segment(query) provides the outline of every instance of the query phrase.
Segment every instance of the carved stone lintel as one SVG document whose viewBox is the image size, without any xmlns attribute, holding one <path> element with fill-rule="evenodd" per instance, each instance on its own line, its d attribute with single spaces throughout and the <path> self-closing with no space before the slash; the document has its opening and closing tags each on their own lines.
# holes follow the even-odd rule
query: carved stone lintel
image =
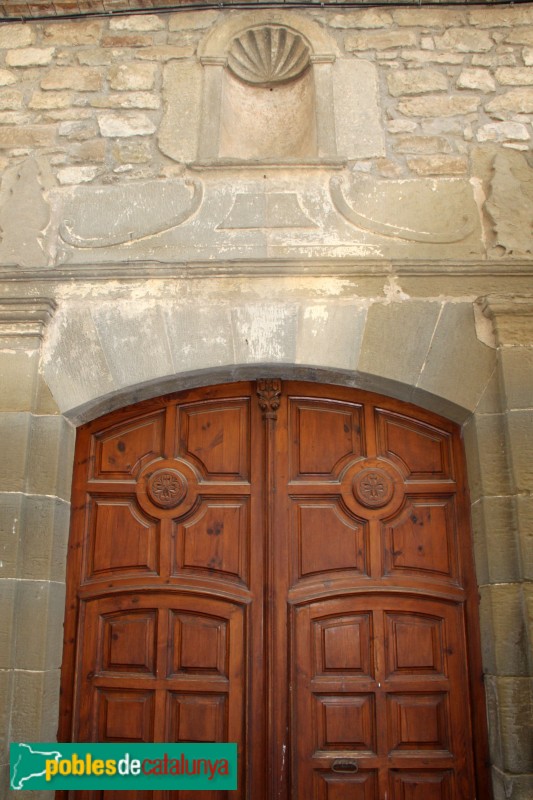
<svg viewBox="0 0 533 800">
<path fill-rule="evenodd" d="M 0 337 L 35 337 L 42 338 L 46 326 L 53 316 L 56 309 L 56 302 L 51 298 L 42 297 L 24 298 L 11 297 L 0 300 Z"/>
<path fill-rule="evenodd" d="M 261 379 L 257 381 L 257 392 L 259 405 L 263 413 L 263 419 L 268 419 L 277 420 L 277 415 L 276 413 L 279 408 L 281 391 L 281 381 L 278 379 Z"/>
</svg>

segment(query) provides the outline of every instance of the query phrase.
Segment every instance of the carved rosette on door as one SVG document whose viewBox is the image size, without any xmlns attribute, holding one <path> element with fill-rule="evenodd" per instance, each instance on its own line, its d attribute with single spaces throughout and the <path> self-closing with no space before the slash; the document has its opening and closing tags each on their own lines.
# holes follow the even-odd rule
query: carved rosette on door
<svg viewBox="0 0 533 800">
<path fill-rule="evenodd" d="M 460 448 L 456 427 L 415 408 L 348 389 L 266 380 L 201 389 L 139 404 L 83 426 L 78 435 L 68 576 L 60 738 L 77 741 L 237 741 L 239 749 L 239 800 L 400 800 L 420 795 L 429 800 L 475 798 L 470 701 L 480 704 L 467 670 L 478 670 L 474 602 L 466 587 L 473 586 Z M 226 792 L 133 793 L 127 800 L 230 800 Z M 77 797 L 102 800 L 99 793 L 76 793 Z"/>
</svg>

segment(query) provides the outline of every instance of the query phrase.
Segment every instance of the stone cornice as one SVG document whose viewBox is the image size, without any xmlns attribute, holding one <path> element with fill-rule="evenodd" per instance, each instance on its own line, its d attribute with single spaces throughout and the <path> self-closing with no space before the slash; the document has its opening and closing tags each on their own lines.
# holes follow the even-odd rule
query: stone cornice
<svg viewBox="0 0 533 800">
<path fill-rule="evenodd" d="M 35 337 L 42 338 L 46 326 L 53 316 L 56 308 L 56 303 L 53 299 L 45 297 L 26 298 L 22 297 L 11 297 L 0 300 L 0 337 Z"/>
<path fill-rule="evenodd" d="M 502 346 L 525 345 L 533 345 L 533 294 L 498 294 L 494 293 L 478 299 L 478 302 L 483 312 L 493 323 L 498 342 Z"/>
</svg>

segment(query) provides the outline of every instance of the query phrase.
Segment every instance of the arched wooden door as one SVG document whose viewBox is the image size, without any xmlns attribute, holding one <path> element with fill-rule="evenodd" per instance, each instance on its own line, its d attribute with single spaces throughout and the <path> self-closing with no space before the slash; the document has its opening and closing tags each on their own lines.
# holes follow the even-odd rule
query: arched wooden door
<svg viewBox="0 0 533 800">
<path fill-rule="evenodd" d="M 132 406 L 82 427 L 77 440 L 62 691 L 61 739 L 79 741 L 238 741 L 240 760 L 238 800 L 483 800 L 490 795 L 482 762 L 485 744 L 475 590 L 462 453 L 457 426 L 413 407 L 346 388 L 267 380 L 194 390 Z M 230 792 L 162 793 L 166 800 L 229 800 Z M 143 800 L 153 793 L 127 793 L 128 800 Z M 76 793 L 77 797 L 103 798 L 102 793 Z"/>
</svg>

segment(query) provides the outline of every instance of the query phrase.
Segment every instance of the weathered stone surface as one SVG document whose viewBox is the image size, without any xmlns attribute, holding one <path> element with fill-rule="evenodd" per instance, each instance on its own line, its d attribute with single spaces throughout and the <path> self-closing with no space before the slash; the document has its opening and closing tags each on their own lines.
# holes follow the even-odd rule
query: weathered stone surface
<svg viewBox="0 0 533 800">
<path fill-rule="evenodd" d="M 11 49 L 21 47 L 30 47 L 35 41 L 35 29 L 28 25 L 5 25 L 0 28 L 0 49 Z"/>
<path fill-rule="evenodd" d="M 17 81 L 17 76 L 11 71 L 4 69 L 0 69 L 0 86 L 7 86 L 15 84 Z"/>
<path fill-rule="evenodd" d="M 13 670 L 0 670 L 0 764 L 7 765 L 9 772 L 9 752 L 10 738 L 9 734 L 12 697 Z M 4 776 L 4 780 L 0 779 L 0 791 L 3 797 L 8 797 L 9 786 L 9 782 Z"/>
<path fill-rule="evenodd" d="M 398 8 L 393 11 L 393 18 L 396 24 L 405 27 L 423 27 L 424 29 L 433 28 L 439 29 L 462 25 L 465 21 L 465 15 L 463 10 L 459 8 L 433 8 L 427 7 L 407 8 Z"/>
<path fill-rule="evenodd" d="M 426 63 L 432 63 L 430 62 L 454 65 L 462 64 L 464 60 L 464 56 L 459 53 L 451 52 L 445 52 L 421 49 L 422 50 L 410 50 L 402 51 L 401 56 L 403 60 L 407 62 Z"/>
<path fill-rule="evenodd" d="M 142 15 L 136 15 L 117 17 L 110 20 L 109 25 L 110 30 L 143 31 L 154 31 L 166 29 L 164 18 L 151 14 L 144 14 Z"/>
<path fill-rule="evenodd" d="M 199 64 L 170 64 L 165 67 L 164 74 L 163 94 L 165 106 L 165 110 L 159 131 L 158 143 L 162 151 L 171 158 L 180 162 L 190 162 L 196 160 L 199 141 L 199 122 L 201 105 L 202 69 Z"/>
<path fill-rule="evenodd" d="M 113 114 L 99 114 L 98 121 L 101 135 L 108 138 L 139 136 L 143 136 L 150 135 L 155 132 L 156 128 L 153 122 L 145 115 L 140 113 L 136 114 L 131 113 L 127 115 Z"/>
<path fill-rule="evenodd" d="M 527 657 L 527 636 L 525 624 L 521 583 L 510 583 L 480 587 L 480 617 L 482 628 L 482 639 L 484 643 L 484 666 L 486 671 L 499 675 L 528 676 Z"/>
<path fill-rule="evenodd" d="M 132 163 L 137 164 L 149 162 L 153 157 L 152 149 L 150 142 L 143 140 L 127 140 L 119 140 L 114 144 L 113 151 L 114 158 L 121 164 L 125 164 Z"/>
<path fill-rule="evenodd" d="M 236 363 L 252 363 L 295 362 L 295 357 L 298 316 L 298 306 L 294 304 L 252 304 L 233 309 L 231 314 Z"/>
<path fill-rule="evenodd" d="M 58 170 L 57 174 L 57 178 L 60 185 L 67 185 L 85 183 L 91 182 L 99 173 L 99 168 L 92 166 L 83 166 L 79 167 L 68 167 Z"/>
<path fill-rule="evenodd" d="M 521 255 L 532 252 L 533 246 L 532 228 L 533 222 L 533 170 L 523 155 L 516 153 L 500 151 L 494 160 L 489 196 L 486 205 L 486 209 L 493 223 L 497 247 L 505 253 L 511 253 Z"/>
<path fill-rule="evenodd" d="M 0 568 L 0 576 L 2 580 L 16 577 L 19 558 L 20 535 L 23 507 L 27 497 L 19 493 L 7 493 L 0 493 L 0 549 L 2 566 Z"/>
<path fill-rule="evenodd" d="M 105 35 L 102 38 L 101 43 L 102 47 L 113 48 L 139 48 L 148 47 L 152 45 L 154 41 L 153 35 L 143 34 L 119 33 Z"/>
<path fill-rule="evenodd" d="M 416 385 L 425 361 L 441 308 L 439 303 L 427 303 L 414 301 L 392 302 L 386 305 L 375 304 L 370 307 L 364 333 L 361 356 L 357 367 L 360 371 L 383 376 L 410 385 Z"/>
<path fill-rule="evenodd" d="M 466 173 L 468 168 L 468 163 L 466 158 L 461 156 L 451 156 L 436 154 L 429 157 L 419 157 L 406 160 L 409 168 L 417 174 L 422 176 L 437 175 L 458 175 Z"/>
<path fill-rule="evenodd" d="M 89 45 L 98 44 L 103 26 L 102 20 L 80 20 L 70 22 L 59 22 L 52 24 L 43 26 L 43 41 L 51 44 L 64 46 Z"/>
<path fill-rule="evenodd" d="M 147 92 L 120 92 L 91 98 L 90 103 L 93 108 L 108 108 L 141 109 L 156 110 L 160 108 L 161 102 L 158 94 Z"/>
<path fill-rule="evenodd" d="M 68 539 L 70 512 L 69 503 L 52 497 L 34 495 L 26 496 L 22 495 L 21 507 L 12 509 L 16 514 L 11 523 L 11 527 L 16 526 L 18 545 L 16 564 L 17 578 L 33 581 L 44 581 L 65 582 L 66 554 Z M 7 526 L 9 522 L 6 516 L 10 510 L 9 503 L 5 504 L 3 499 L 11 497 L 8 495 L 0 495 L 0 520 L 5 509 Z"/>
<path fill-rule="evenodd" d="M 466 408 L 474 408 L 482 388 L 487 382 L 494 366 L 495 352 L 488 347 L 480 343 L 475 334 L 473 309 L 467 304 L 446 304 L 443 310 L 437 326 L 418 386 Z M 459 365 L 468 365 L 468 369 L 458 369 Z"/>
<path fill-rule="evenodd" d="M 476 136 L 477 140 L 481 142 L 490 141 L 494 141 L 501 142 L 510 140 L 525 141 L 530 140 L 530 134 L 525 124 L 517 122 L 512 122 L 497 122 L 485 124 L 478 129 Z"/>
<path fill-rule="evenodd" d="M 155 64 L 146 63 L 121 64 L 116 66 L 111 69 L 108 77 L 110 87 L 115 90 L 126 90 L 130 91 L 149 90 L 153 89 L 157 67 Z"/>
<path fill-rule="evenodd" d="M 378 103 L 378 78 L 375 66 L 368 62 L 361 60 L 336 59 L 333 71 L 333 91 L 335 115 L 336 152 L 349 159 L 374 157 L 384 154 L 385 148 L 380 109 Z"/>
<path fill-rule="evenodd" d="M 485 69 L 477 68 L 479 69 L 464 69 L 459 76 L 456 84 L 458 88 L 478 90 L 484 93 L 495 91 L 496 86 L 495 82 L 490 72 Z"/>
<path fill-rule="evenodd" d="M 57 92 L 34 92 L 28 104 L 28 108 L 39 110 L 43 110 L 67 108 L 72 104 L 72 93 L 67 91 L 59 91 Z"/>
<path fill-rule="evenodd" d="M 500 730 L 502 739 L 503 765 L 504 769 L 514 773 L 528 773 L 533 771 L 533 679 L 529 678 L 507 677 L 497 677 L 495 681 L 498 701 L 498 708 L 500 719 Z"/>
<path fill-rule="evenodd" d="M 398 106 L 401 113 L 411 116 L 436 117 L 443 117 L 456 116 L 475 112 L 480 104 L 480 99 L 474 96 L 456 95 L 429 95 L 422 97 L 412 98 L 400 101 Z"/>
<path fill-rule="evenodd" d="M 507 85 L 523 86 L 526 85 L 533 85 L 533 70 L 529 69 L 526 67 L 500 67 L 495 72 L 495 77 L 500 84 Z"/>
<path fill-rule="evenodd" d="M 449 153 L 452 149 L 450 143 L 446 138 L 438 136 L 424 136 L 418 135 L 408 136 L 406 135 L 397 137 L 394 146 L 395 151 L 399 153 L 418 153 L 422 154 L 443 153 Z"/>
<path fill-rule="evenodd" d="M 67 138 L 71 141 L 84 141 L 95 137 L 98 133 L 98 128 L 95 120 L 70 120 L 62 122 L 59 126 L 58 131 L 59 135 Z"/>
<path fill-rule="evenodd" d="M 490 113 L 504 112 L 521 113 L 533 113 L 533 88 L 526 87 L 513 89 L 496 97 L 486 105 L 486 110 Z"/>
<path fill-rule="evenodd" d="M 468 20 L 471 25 L 482 28 L 501 27 L 505 28 L 531 24 L 533 24 L 533 10 L 529 4 L 515 5 L 509 8 L 491 7 L 489 14 L 487 8 L 480 8 L 469 10 L 468 15 Z"/>
<path fill-rule="evenodd" d="M 23 98 L 22 93 L 16 90 L 9 90 L 0 90 L 0 110 L 14 110 L 21 109 Z"/>
<path fill-rule="evenodd" d="M 533 497 L 529 496 L 521 496 L 516 498 L 516 503 L 519 533 L 519 538 L 520 552 L 522 576 L 524 580 L 533 581 Z"/>
<path fill-rule="evenodd" d="M 533 347 L 507 347 L 501 348 L 500 357 L 501 366 L 504 383 L 506 409 L 526 409 L 531 408 L 533 395 Z"/>
<path fill-rule="evenodd" d="M 31 346 L 31 340 L 23 341 L 19 347 L 15 347 L 12 342 L 6 342 L 6 346 L 0 346 L 0 373 L 2 377 L 0 384 L 0 411 L 31 411 L 35 402 L 36 388 L 36 377 L 39 361 L 39 349 Z"/>
<path fill-rule="evenodd" d="M 70 496 L 75 429 L 61 416 L 32 416 L 31 421 L 31 428 L 28 449 L 28 464 L 25 480 L 26 492 L 33 494 L 54 496 L 69 501 Z"/>
<path fill-rule="evenodd" d="M 390 133 L 410 133 L 416 130 L 418 126 L 416 122 L 412 120 L 403 119 L 394 119 L 387 123 L 387 128 Z"/>
<path fill-rule="evenodd" d="M 505 43 L 512 44 L 525 45 L 529 46 L 533 45 L 533 27 L 518 27 L 505 37 Z"/>
<path fill-rule="evenodd" d="M 103 76 L 101 71 L 97 68 L 83 67 L 56 67 L 48 72 L 41 81 L 40 85 L 43 90 L 50 90 L 73 89 L 80 92 L 93 91 L 97 91 L 101 89 L 103 85 Z"/>
<path fill-rule="evenodd" d="M 180 32 L 184 30 L 191 29 L 198 30 L 212 27 L 220 18 L 219 12 L 211 9 L 203 9 L 199 12 L 185 11 L 173 14 L 168 17 L 168 28 L 170 32 Z"/>
<path fill-rule="evenodd" d="M 166 62 L 174 60 L 180 60 L 188 58 L 194 55 L 195 51 L 195 47 L 191 45 L 176 46 L 172 45 L 155 45 L 157 46 L 145 47 L 137 51 L 135 55 L 136 59 L 152 61 Z"/>
<path fill-rule="evenodd" d="M 65 600 L 65 588 L 63 583 L 32 580 L 17 580 L 16 585 L 15 605 L 14 616 L 17 628 L 16 643 L 13 665 L 18 669 L 30 670 L 57 669 L 61 666 L 62 645 L 61 626 L 55 625 L 54 620 L 63 616 Z M 39 619 L 39 625 L 35 625 L 35 619 Z"/>
<path fill-rule="evenodd" d="M 507 422 L 509 434 L 509 442 L 511 453 L 513 481 L 516 489 L 519 493 L 533 491 L 533 460 L 531 456 L 533 449 L 533 410 L 512 410 L 507 413 Z"/>
<path fill-rule="evenodd" d="M 406 47 L 414 47 L 417 43 L 417 38 L 415 33 L 411 31 L 398 31 L 392 30 L 387 32 L 373 31 L 362 33 L 347 33 L 345 39 L 345 46 L 347 51 L 385 50 L 393 48 Z"/>
<path fill-rule="evenodd" d="M 514 518 L 514 499 L 510 497 L 483 497 L 472 506 L 472 515 L 474 542 L 476 557 L 476 567 L 478 574 L 478 581 L 482 584 L 508 583 L 521 580 L 521 570 L 519 548 L 519 537 Z"/>
<path fill-rule="evenodd" d="M 494 42 L 488 32 L 480 30 L 474 30 L 467 28 L 449 28 L 441 37 L 435 37 L 435 44 L 438 49 L 445 50 L 449 50 L 467 53 L 485 52 L 489 50 L 494 46 Z"/>
<path fill-rule="evenodd" d="M 395 71 L 388 74 L 387 79 L 390 94 L 395 97 L 402 95 L 413 95 L 437 91 L 444 91 L 448 89 L 448 81 L 445 75 L 439 72 L 432 70 L 422 70 L 417 70 Z"/>
<path fill-rule="evenodd" d="M 296 347 L 296 363 L 311 365 L 318 364 L 339 369 L 355 369 L 360 351 L 367 310 L 352 304 L 318 303 L 301 307 L 299 313 L 298 329 Z"/>
<path fill-rule="evenodd" d="M 3 491 L 17 492 L 24 491 L 26 462 L 28 452 L 31 418 L 31 414 L 22 412 L 16 413 L 5 412 L 0 414 L 0 438 L 2 442 L 2 458 L 0 462 L 0 485 Z"/>
<path fill-rule="evenodd" d="M 41 268 L 46 266 L 48 261 L 45 244 L 44 231 L 50 220 L 50 212 L 49 207 L 43 196 L 43 191 L 50 181 L 50 176 L 36 159 L 28 158 L 18 168 L 7 170 L 4 174 L 2 185 L 2 204 L 0 208 L 0 223 L 3 233 L 0 245 L 0 263 L 15 264 L 21 267 L 29 268 L 34 267 Z"/>
<path fill-rule="evenodd" d="M 13 666 L 14 623 L 14 617 L 16 580 L 1 579 L 0 582 L 0 602 L 2 609 L 2 613 L 0 616 L 0 670 L 7 669 Z"/>
<path fill-rule="evenodd" d="M 469 420 L 464 427 L 464 439 L 468 468 L 470 494 L 473 502 L 483 496 L 501 495 L 510 493 L 511 489 L 509 468 L 507 460 L 507 446 L 504 415 L 498 414 L 479 414 Z"/>
<path fill-rule="evenodd" d="M 494 766 L 491 771 L 494 795 L 494 800 L 509 800 L 510 795 L 515 800 L 529 800 L 533 795 L 533 776 L 525 774 L 520 775 L 503 772 Z"/>
<path fill-rule="evenodd" d="M 19 671 L 15 672 L 13 687 L 13 710 L 11 734 L 12 741 L 28 742 L 37 740 L 43 742 L 54 741 L 57 735 L 59 684 L 60 670 L 43 671 Z"/>
<path fill-rule="evenodd" d="M 7 51 L 5 59 L 7 66 L 14 67 L 20 67 L 43 66 L 50 64 L 52 60 L 55 50 L 52 46 L 47 48 L 22 48 L 18 50 L 11 50 Z"/>
<path fill-rule="evenodd" d="M 533 66 L 533 47 L 525 47 L 523 50 L 523 56 L 524 62 L 526 66 Z"/>
</svg>

